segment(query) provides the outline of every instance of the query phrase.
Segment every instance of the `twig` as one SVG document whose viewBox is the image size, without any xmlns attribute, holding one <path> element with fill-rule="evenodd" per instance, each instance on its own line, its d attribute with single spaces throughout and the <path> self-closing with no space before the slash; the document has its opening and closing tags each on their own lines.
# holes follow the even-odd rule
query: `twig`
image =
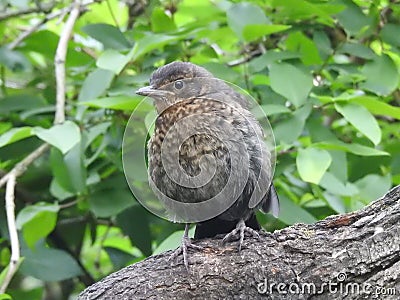
<svg viewBox="0 0 400 300">
<path fill-rule="evenodd" d="M 109 220 L 107 226 L 105 233 L 104 231 L 104 235 L 101 238 L 100 242 L 99 251 L 97 251 L 97 254 L 95 259 L 94 264 L 95 267 L 98 272 L 101 272 L 100 267 L 101 267 L 100 263 L 101 255 L 101 251 L 103 248 L 104 243 L 106 240 L 110 232 L 111 228 L 111 223 Z"/>
<path fill-rule="evenodd" d="M 72 7 L 73 6 L 69 6 L 63 8 L 59 10 L 46 15 L 44 19 L 39 21 L 30 28 L 20 34 L 13 42 L 8 45 L 8 48 L 11 50 L 15 49 L 21 42 L 37 30 L 43 25 L 48 22 L 56 18 L 64 15 L 71 11 Z M 98 0 L 88 0 L 82 2 L 81 7 L 83 7 L 87 6 L 91 4 L 101 2 Z"/>
<path fill-rule="evenodd" d="M 46 15 L 44 19 L 38 22 L 30 28 L 23 32 L 11 43 L 8 46 L 9 49 L 12 50 L 17 47 L 20 43 L 30 35 L 40 28 L 40 26 L 41 26 L 51 20 L 67 12 L 72 8 L 68 7 L 67 7 L 62 9 L 47 15 Z"/>
<path fill-rule="evenodd" d="M 42 5 L 39 0 L 34 0 L 34 2 L 37 8 L 41 10 L 44 10 L 42 6 Z"/>
<path fill-rule="evenodd" d="M 65 64 L 68 42 L 72 33 L 73 27 L 79 15 L 82 6 L 80 0 L 75 0 L 73 4 L 69 7 L 50 14 L 43 20 L 19 36 L 14 42 L 9 45 L 10 50 L 14 48 L 24 39 L 31 34 L 46 22 L 56 17 L 64 14 L 70 11 L 70 14 L 61 33 L 54 60 L 55 60 L 56 86 L 57 91 L 56 104 L 56 110 L 54 118 L 54 124 L 64 123 L 65 117 Z M 5 278 L 0 289 L 0 293 L 4 293 L 18 268 L 18 264 L 20 259 L 20 249 L 15 219 L 15 204 L 14 200 L 15 196 L 16 179 L 23 174 L 29 165 L 49 149 L 50 145 L 46 143 L 39 147 L 20 162 L 9 172 L 0 179 L 0 188 L 7 182 L 6 193 L 6 207 L 7 219 L 11 245 L 11 257 L 8 270 Z M 84 5 L 88 5 L 92 3 L 101 2 L 98 0 L 84 1 Z"/>
<path fill-rule="evenodd" d="M 2 96 L 6 96 L 7 95 L 6 84 L 5 72 L 5 68 L 4 66 L 0 66 L 0 76 L 1 86 Z"/>
<path fill-rule="evenodd" d="M 106 0 L 106 3 L 111 16 L 117 28 L 118 27 L 120 30 L 120 27 L 116 17 L 114 13 L 110 4 L 109 0 Z"/>
<path fill-rule="evenodd" d="M 19 176 L 23 174 L 28 166 L 39 157 L 48 150 L 50 146 L 47 144 L 43 144 L 31 153 L 20 162 L 9 172 L 0 179 L 0 188 L 8 181 L 11 176 L 19 177 Z"/>
<path fill-rule="evenodd" d="M 20 257 L 19 243 L 15 219 L 15 210 L 14 195 L 16 182 L 16 178 L 24 173 L 27 167 L 36 159 L 49 149 L 50 145 L 48 144 L 43 144 L 19 163 L 7 174 L 0 179 L 0 187 L 4 185 L 7 181 L 6 196 L 6 207 L 7 219 L 11 245 L 11 257 L 8 270 L 4 281 L 0 289 L 0 293 L 4 293 L 18 268 L 18 264 Z M 56 110 L 54 119 L 54 123 L 57 124 L 64 122 L 65 118 L 65 62 L 68 42 L 72 32 L 73 27 L 80 13 L 80 1 L 76 0 L 73 4 L 72 9 L 61 35 L 57 48 L 55 58 L 55 63 L 57 90 Z"/>
<path fill-rule="evenodd" d="M 11 256 L 7 272 L 1 287 L 0 288 L 0 294 L 4 293 L 12 278 L 18 268 L 18 263 L 20 259 L 20 253 L 18 236 L 15 219 L 15 211 L 14 194 L 16 182 L 16 173 L 11 173 L 8 179 L 6 189 L 6 194 L 5 198 L 6 202 L 6 211 L 8 228 L 11 244 Z"/>
<path fill-rule="evenodd" d="M 35 13 L 44 12 L 51 10 L 55 7 L 56 3 L 54 1 L 53 3 L 49 3 L 44 5 L 33 7 L 28 8 L 15 11 L 7 12 L 0 14 L 0 21 L 10 18 L 19 16 L 27 14 Z"/>
<path fill-rule="evenodd" d="M 234 67 L 248 62 L 253 58 L 258 56 L 262 54 L 262 51 L 258 49 L 259 50 L 255 50 L 249 53 L 249 55 L 230 62 L 228 62 L 225 64 L 229 67 Z"/>
<path fill-rule="evenodd" d="M 72 201 L 61 205 L 59 205 L 60 210 L 61 209 L 65 209 L 71 207 L 75 205 L 79 202 L 79 199 L 76 199 Z"/>
<path fill-rule="evenodd" d="M 80 0 L 76 0 L 73 5 L 71 12 L 61 34 L 59 42 L 56 50 L 55 59 L 56 90 L 56 112 L 54 120 L 54 124 L 64 123 L 65 119 L 65 92 L 66 88 L 65 79 L 65 63 L 67 51 L 68 42 L 70 38 L 72 31 L 74 25 L 79 15 L 80 11 Z"/>
</svg>

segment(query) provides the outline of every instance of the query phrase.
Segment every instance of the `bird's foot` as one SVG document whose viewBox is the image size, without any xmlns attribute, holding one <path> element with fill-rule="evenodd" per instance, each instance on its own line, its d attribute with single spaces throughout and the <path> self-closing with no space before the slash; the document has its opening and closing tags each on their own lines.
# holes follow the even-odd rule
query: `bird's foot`
<svg viewBox="0 0 400 300">
<path fill-rule="evenodd" d="M 226 242 L 235 240 L 239 239 L 238 251 L 240 252 L 241 250 L 245 235 L 246 232 L 256 238 L 259 238 L 259 233 L 255 230 L 251 228 L 246 226 L 244 220 L 240 220 L 237 225 L 236 228 L 229 233 L 223 238 L 222 243 L 225 244 Z"/>
<path fill-rule="evenodd" d="M 175 263 L 174 262 L 179 255 L 183 254 L 183 259 L 184 265 L 187 271 L 189 271 L 188 252 L 189 249 L 196 250 L 196 251 L 205 249 L 201 246 L 199 246 L 192 243 L 189 237 L 184 235 L 182 239 L 182 242 L 179 248 L 174 251 L 171 255 L 169 259 L 170 262 L 171 260 L 173 265 Z"/>
</svg>

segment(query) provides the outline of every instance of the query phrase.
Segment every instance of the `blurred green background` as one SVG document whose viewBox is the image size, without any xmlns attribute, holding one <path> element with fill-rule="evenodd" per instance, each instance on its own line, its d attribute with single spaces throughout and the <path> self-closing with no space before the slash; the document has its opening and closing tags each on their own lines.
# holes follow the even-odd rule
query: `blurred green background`
<svg viewBox="0 0 400 300">
<path fill-rule="evenodd" d="M 66 123 L 53 126 L 56 92 L 54 66 L 55 51 L 71 5 L 71 1 L 0 0 L 0 178 L 45 141 L 51 144 L 51 149 L 34 162 L 18 180 L 16 188 L 16 211 L 23 261 L 2 299 L 74 299 L 82 289 L 112 272 L 153 254 L 178 247 L 184 226 L 158 218 L 145 210 L 134 198 L 127 185 L 122 168 L 121 148 L 124 129 L 131 113 L 142 99 L 134 90 L 148 84 L 149 75 L 158 67 L 175 60 L 190 61 L 206 68 L 216 76 L 240 86 L 254 97 L 269 117 L 276 139 L 277 163 L 274 182 L 281 201 L 280 219 L 259 213 L 258 219 L 266 230 L 279 229 L 297 222 L 313 223 L 330 215 L 357 210 L 381 196 L 393 186 L 400 184 L 400 98 L 399 81 L 400 59 L 400 1 L 301 0 L 231 1 L 218 0 L 148 1 L 125 0 L 83 1 L 84 9 L 74 27 L 66 61 Z M 0 273 L 0 286 L 10 259 L 10 248 L 4 204 L 0 204 Z M 4 186 L 0 195 L 4 199 Z M 149 106 L 147 113 L 154 114 Z"/>
</svg>

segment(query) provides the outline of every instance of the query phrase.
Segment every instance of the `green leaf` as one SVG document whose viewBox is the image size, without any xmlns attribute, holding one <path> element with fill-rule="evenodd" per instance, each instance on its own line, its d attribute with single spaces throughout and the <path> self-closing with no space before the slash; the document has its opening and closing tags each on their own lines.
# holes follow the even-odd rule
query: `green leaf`
<svg viewBox="0 0 400 300">
<path fill-rule="evenodd" d="M 153 255 L 157 255 L 166 251 L 175 249 L 179 247 L 181 245 L 183 233 L 185 232 L 182 230 L 174 232 L 166 238 L 163 242 L 159 244 L 157 248 L 154 250 Z M 189 237 L 193 237 L 195 229 L 195 227 L 192 227 L 189 231 Z"/>
<path fill-rule="evenodd" d="M 306 73 L 294 66 L 286 63 L 273 63 L 270 67 L 270 76 L 271 88 L 276 92 L 287 98 L 291 102 L 297 107 L 301 106 L 305 103 L 313 85 L 312 81 L 312 77 L 310 74 Z"/>
<path fill-rule="evenodd" d="M 156 49 L 161 49 L 165 45 L 170 44 L 175 41 L 183 38 L 179 35 L 174 36 L 159 34 L 152 34 L 144 37 L 136 42 L 134 46 L 128 55 L 130 60 L 135 61 L 142 56 Z"/>
<path fill-rule="evenodd" d="M 71 193 L 74 189 L 72 184 L 70 175 L 66 166 L 64 160 L 63 154 L 56 148 L 51 148 L 50 153 L 50 163 L 53 175 L 53 181 L 55 181 L 53 188 L 59 187 L 66 191 L 67 193 Z"/>
<path fill-rule="evenodd" d="M 372 18 L 364 14 L 360 6 L 359 6 L 350 0 L 337 0 L 336 2 L 344 5 L 345 9 L 336 16 L 339 22 L 344 28 L 347 31 L 352 35 L 359 35 L 364 32 L 366 28 L 373 28 L 372 24 L 373 20 Z"/>
<path fill-rule="evenodd" d="M 279 143 L 283 142 L 287 144 L 290 144 L 294 142 L 300 135 L 303 130 L 305 121 L 295 117 L 291 117 L 287 119 L 282 121 L 273 128 L 273 132 L 277 142 Z"/>
<path fill-rule="evenodd" d="M 257 86 L 258 85 L 269 85 L 269 77 L 267 75 L 258 73 L 257 74 L 251 75 L 250 79 L 253 84 L 253 85 Z"/>
<path fill-rule="evenodd" d="M 247 42 L 250 42 L 258 39 L 264 36 L 272 34 L 278 32 L 284 31 L 292 27 L 289 25 L 281 25 L 273 24 L 275 25 L 265 24 L 251 24 L 245 26 L 242 33 L 244 38 Z"/>
<path fill-rule="evenodd" d="M 333 140 L 328 142 L 324 142 L 314 143 L 313 146 L 323 149 L 337 150 L 341 150 L 349 152 L 357 155 L 364 156 L 382 156 L 389 155 L 389 153 L 373 148 L 358 144 L 354 143 L 348 144 L 337 140 L 335 141 Z"/>
<path fill-rule="evenodd" d="M 358 188 L 360 192 L 358 196 L 360 200 L 367 204 L 385 195 L 386 192 L 391 188 L 392 184 L 391 185 L 392 180 L 390 175 L 385 176 L 381 176 L 374 174 L 370 174 L 355 182 L 355 184 Z"/>
<path fill-rule="evenodd" d="M 28 137 L 32 136 L 32 128 L 27 126 L 23 127 L 15 128 L 13 128 L 8 131 L 0 136 L 0 147 L 7 145 Z"/>
<path fill-rule="evenodd" d="M 305 65 L 313 65 L 322 64 L 322 60 L 319 53 L 318 49 L 315 43 L 309 38 L 304 34 L 300 32 L 296 32 L 290 34 L 286 40 L 287 50 L 291 51 L 295 53 L 297 52 L 301 55 L 301 59 Z"/>
<path fill-rule="evenodd" d="M 274 115 L 274 114 L 291 113 L 291 110 L 287 108 L 287 107 L 283 105 L 273 104 L 265 104 L 267 105 L 262 105 L 260 106 L 261 108 L 267 116 Z"/>
<path fill-rule="evenodd" d="M 297 58 L 299 58 L 302 56 L 300 54 L 296 52 L 284 51 L 268 50 L 268 51 L 260 56 L 253 59 L 248 63 L 249 65 L 249 71 L 250 73 L 254 73 L 259 72 L 266 68 L 269 65 L 275 62 L 285 60 Z"/>
<path fill-rule="evenodd" d="M 293 116 L 290 116 L 286 119 L 280 122 L 273 128 L 273 132 L 276 139 L 279 143 L 283 142 L 289 144 L 293 143 L 301 134 L 303 131 L 306 119 L 310 115 L 311 111 L 311 105 L 306 105 L 294 111 Z"/>
<path fill-rule="evenodd" d="M 69 176 L 72 188 L 72 193 L 78 194 L 84 191 L 86 187 L 86 179 L 87 173 L 84 163 L 84 155 L 83 148 L 80 141 L 67 153 L 64 155 L 63 160 Z"/>
<path fill-rule="evenodd" d="M 367 59 L 373 59 L 376 55 L 370 48 L 362 44 L 356 43 L 352 43 L 349 42 L 345 43 L 339 48 L 337 52 L 340 53 L 345 53 L 349 54 L 353 56 L 359 57 Z"/>
<path fill-rule="evenodd" d="M 322 178 L 319 184 L 321 186 L 334 195 L 347 196 L 353 196 L 357 194 L 358 190 L 353 184 L 349 183 L 345 184 L 342 182 L 335 176 L 331 173 L 330 172 L 326 172 Z M 339 207 L 331 207 L 341 214 L 345 211 L 338 211 L 337 208 Z"/>
<path fill-rule="evenodd" d="M 317 30 L 317 31 L 314 32 L 313 37 L 313 44 L 317 49 L 319 58 L 324 60 L 328 59 L 330 55 L 332 55 L 334 51 L 333 52 L 331 41 L 329 37 L 327 32 Z M 319 62 L 322 63 L 322 62 L 323 61 Z"/>
<path fill-rule="evenodd" d="M 362 133 L 376 145 L 380 143 L 381 137 L 381 131 L 377 122 L 373 115 L 364 107 L 357 104 L 352 103 L 344 105 L 341 105 L 335 102 L 335 107 L 338 112 L 343 115 L 345 119 L 349 122 L 357 129 Z"/>
<path fill-rule="evenodd" d="M 361 88 L 366 89 L 376 94 L 385 96 L 390 94 L 398 87 L 399 83 L 399 73 L 395 64 L 391 58 L 387 54 L 383 54 L 380 56 L 376 57 L 376 59 L 364 65 L 362 72 L 365 76 L 367 78 L 365 82 L 361 84 Z"/>
<path fill-rule="evenodd" d="M 10 295 L 6 294 L 2 294 L 4 293 L 0 294 L 0 300 L 12 300 L 12 297 Z"/>
<path fill-rule="evenodd" d="M 31 65 L 29 61 L 23 54 L 18 51 L 8 49 L 6 46 L 2 46 L 4 47 L 0 47 L 0 65 L 3 65 L 9 69 L 14 72 L 20 72 L 24 71 L 25 72 L 30 70 L 31 69 Z"/>
<path fill-rule="evenodd" d="M 363 106 L 369 110 L 369 111 L 375 115 L 389 116 L 390 117 L 400 120 L 400 107 L 398 107 L 390 105 L 375 97 L 365 96 L 360 96 L 362 97 L 357 97 L 350 99 L 351 102 L 356 103 Z"/>
<path fill-rule="evenodd" d="M 320 3 L 320 1 L 290 0 L 273 0 L 272 4 L 275 9 L 274 14 L 277 14 L 277 17 L 283 18 L 291 20 L 303 20 L 312 19 L 312 21 L 316 20 L 320 23 L 330 26 L 334 25 L 334 18 L 330 15 L 333 15 L 343 10 L 344 6 L 335 4 L 324 3 Z"/>
<path fill-rule="evenodd" d="M 103 248 L 107 253 L 111 261 L 116 269 L 119 269 L 125 266 L 134 259 L 136 257 L 124 251 L 114 247 L 103 247 Z"/>
<path fill-rule="evenodd" d="M 54 177 L 50 184 L 50 188 L 49 190 L 52 196 L 61 201 L 62 201 L 75 195 L 73 194 L 75 193 L 70 192 L 63 187 L 59 182 L 60 179 L 56 177 Z M 59 151 L 54 148 L 52 149 L 54 149 L 60 153 Z"/>
<path fill-rule="evenodd" d="M 139 96 L 117 96 L 113 97 L 109 97 L 101 98 L 90 101 L 83 102 L 80 104 L 86 105 L 90 107 L 104 108 L 116 110 L 133 110 L 140 104 L 141 109 L 145 109 L 150 111 L 152 107 L 149 103 L 143 103 L 143 97 Z"/>
<path fill-rule="evenodd" d="M 152 12 L 151 19 L 152 31 L 157 33 L 158 32 L 168 32 L 176 30 L 176 26 L 172 18 L 166 14 L 164 10 L 160 7 L 155 7 Z"/>
<path fill-rule="evenodd" d="M 83 133 L 84 139 L 83 137 L 84 145 L 84 149 L 86 149 L 99 135 L 104 134 L 108 131 L 106 130 L 113 124 L 110 122 L 101 122 L 103 123 L 96 124 L 84 130 Z"/>
<path fill-rule="evenodd" d="M 42 300 L 45 294 L 45 288 L 42 286 L 37 286 L 37 287 L 26 289 L 14 289 L 10 290 L 10 293 L 13 298 L 13 299 L 17 300 L 21 299 L 38 300 Z"/>
<path fill-rule="evenodd" d="M 348 168 L 347 155 L 345 151 L 340 151 L 330 150 L 329 152 L 332 158 L 332 162 L 328 170 L 330 172 L 338 179 L 342 182 L 347 182 L 348 178 Z"/>
<path fill-rule="evenodd" d="M 84 156 L 82 151 L 81 143 L 77 143 L 68 153 L 64 155 L 56 148 L 52 148 L 50 154 L 50 163 L 54 178 L 57 182 L 53 184 L 53 188 L 60 187 L 66 192 L 63 193 L 59 193 L 59 195 L 71 193 L 75 195 L 81 193 L 86 187 L 86 170 L 83 161 Z"/>
<path fill-rule="evenodd" d="M 12 129 L 13 124 L 10 122 L 6 122 L 2 121 L 4 122 L 0 122 L 0 134 L 3 134 L 7 132 L 7 131 Z"/>
<path fill-rule="evenodd" d="M 31 276 L 44 281 L 54 282 L 76 277 L 82 274 L 82 272 L 79 266 L 72 256 L 65 251 L 46 247 L 43 243 L 38 243 L 35 251 L 31 251 L 29 248 L 23 247 L 21 252 L 25 259 L 21 265 L 20 270 L 21 273 L 27 276 Z"/>
<path fill-rule="evenodd" d="M 37 203 L 37 204 L 25 207 L 19 213 L 16 220 L 16 224 L 18 229 L 22 230 L 25 241 L 30 248 L 33 249 L 37 241 L 47 236 L 55 227 L 57 219 L 57 214 L 59 210 L 59 206 L 50 204 L 42 203 Z"/>
<path fill-rule="evenodd" d="M 223 64 L 214 62 L 209 62 L 202 65 L 204 67 L 209 71 L 216 77 L 223 80 L 230 82 L 234 82 L 238 80 L 238 79 L 242 75 L 233 69 Z"/>
<path fill-rule="evenodd" d="M 111 49 L 104 51 L 98 59 L 96 63 L 96 66 L 105 70 L 108 70 L 113 72 L 113 73 L 118 75 L 123 69 L 129 61 L 129 59 L 127 56 L 123 55 L 117 51 L 112 49 Z"/>
<path fill-rule="evenodd" d="M 78 101 L 86 101 L 94 99 L 102 95 L 109 87 L 114 77 L 114 73 L 108 70 L 100 69 L 96 69 L 86 77 L 84 81 L 78 97 Z"/>
<path fill-rule="evenodd" d="M 244 33 L 244 29 L 247 25 L 256 24 L 267 24 L 271 22 L 269 21 L 260 7 L 248 2 L 242 2 L 235 4 L 231 5 L 227 12 L 227 21 L 229 26 L 236 34 L 239 38 L 243 38 Z M 254 28 L 248 28 L 247 33 L 248 37 L 255 36 Z"/>
<path fill-rule="evenodd" d="M 63 124 L 59 124 L 55 125 L 49 129 L 45 129 L 40 127 L 35 127 L 32 132 L 38 137 L 44 141 L 52 145 L 57 148 L 64 154 L 66 153 L 71 149 L 80 141 L 81 138 L 80 129 L 74 122 L 66 120 Z"/>
<path fill-rule="evenodd" d="M 323 103 L 327 104 L 331 102 L 347 103 L 349 102 L 358 104 L 363 106 L 369 110 L 372 114 L 377 115 L 388 116 L 400 120 L 400 107 L 393 106 L 385 102 L 378 97 L 377 96 L 363 95 L 345 93 L 337 97 L 318 96 L 317 98 Z"/>
<path fill-rule="evenodd" d="M 39 115 L 41 114 L 54 113 L 56 109 L 54 105 L 49 105 L 43 107 L 25 110 L 24 112 L 20 113 L 20 119 L 24 121 L 30 117 Z"/>
<path fill-rule="evenodd" d="M 126 189 L 120 190 L 107 189 L 105 190 L 98 191 L 90 195 L 89 201 L 90 207 L 94 214 L 98 217 L 108 217 L 113 216 L 123 211 L 134 204 L 134 199 L 130 191 Z"/>
<path fill-rule="evenodd" d="M 44 212 L 46 212 L 57 213 L 59 210 L 59 206 L 55 204 L 48 204 L 44 202 L 40 202 L 33 205 L 27 206 L 20 211 L 17 217 L 16 221 L 16 225 L 18 229 L 20 229 L 27 223 L 31 221 L 39 215 Z"/>
<path fill-rule="evenodd" d="M 297 168 L 300 176 L 304 181 L 313 183 L 318 184 L 328 168 L 330 166 L 332 159 L 328 151 L 323 150 L 314 148 L 308 148 L 304 149 L 299 149 L 296 161 Z"/>
<path fill-rule="evenodd" d="M 288 198 L 283 194 L 279 194 L 280 204 L 280 210 L 279 219 L 287 225 L 291 225 L 297 223 L 301 223 L 312 224 L 318 220 L 306 210 L 301 207 L 297 204 L 296 204 Z"/>
<path fill-rule="evenodd" d="M 15 6 L 19 8 L 24 8 L 26 9 L 29 5 L 29 0 L 8 0 L 9 3 L 13 6 Z"/>
<path fill-rule="evenodd" d="M 36 52 L 48 57 L 54 56 L 55 51 L 56 51 L 59 39 L 60 38 L 58 34 L 50 30 L 42 29 L 33 33 L 25 39 L 23 44 L 19 46 L 26 51 L 31 51 Z M 43 41 L 47 41 L 44 44 Z"/>
<path fill-rule="evenodd" d="M 387 25 L 386 23 L 380 32 L 380 35 L 384 42 L 385 42 L 394 46 L 400 47 L 400 40 L 398 36 L 398 35 L 400 31 L 400 25 L 388 23 Z"/>
<path fill-rule="evenodd" d="M 103 44 L 105 48 L 110 48 L 118 50 L 122 50 L 130 48 L 131 46 L 130 42 L 129 42 L 118 28 L 114 26 L 107 24 L 97 23 L 99 24 L 90 24 L 83 27 L 81 30 L 93 38 L 97 40 Z"/>
<path fill-rule="evenodd" d="M 152 253 L 152 241 L 150 229 L 149 224 L 149 218 L 150 214 L 141 206 L 135 205 L 127 209 L 126 209 L 117 216 L 116 220 L 118 225 L 126 235 L 128 235 L 133 245 L 140 249 L 141 252 L 146 256 L 150 256 Z"/>
<path fill-rule="evenodd" d="M 41 98 L 37 96 L 26 94 L 18 94 L 16 95 L 11 95 L 0 99 L 0 114 L 5 115 L 11 112 L 17 111 L 28 110 L 45 106 L 46 102 Z"/>
<path fill-rule="evenodd" d="M 339 197 L 337 195 L 326 192 L 324 192 L 323 195 L 326 200 L 331 208 L 335 211 L 340 214 L 342 214 L 346 212 L 346 209 L 342 199 Z"/>
<path fill-rule="evenodd" d="M 135 199 L 130 191 L 127 186 L 125 177 L 120 174 L 119 175 L 108 178 L 102 181 L 102 185 L 97 185 L 95 190 L 90 194 L 89 201 L 90 208 L 93 213 L 98 217 L 108 217 L 116 215 L 123 211 L 129 207 L 135 204 Z"/>
</svg>

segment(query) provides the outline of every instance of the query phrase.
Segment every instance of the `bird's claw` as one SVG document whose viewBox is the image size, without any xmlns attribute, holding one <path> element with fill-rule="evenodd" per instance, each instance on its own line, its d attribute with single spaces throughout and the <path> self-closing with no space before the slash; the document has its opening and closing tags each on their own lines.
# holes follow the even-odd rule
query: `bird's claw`
<svg viewBox="0 0 400 300">
<path fill-rule="evenodd" d="M 174 251 L 171 255 L 168 260 L 173 262 L 171 263 L 174 264 L 174 260 L 181 254 L 183 254 L 183 257 L 184 265 L 187 271 L 189 271 L 188 253 L 188 249 L 197 250 L 201 250 L 205 249 L 201 246 L 196 245 L 192 243 L 189 237 L 184 237 L 182 238 L 182 242 L 179 248 Z"/>
<path fill-rule="evenodd" d="M 239 241 L 238 250 L 240 253 L 244 239 L 245 233 L 247 233 L 251 235 L 256 238 L 259 238 L 259 233 L 255 230 L 251 228 L 246 226 L 245 222 L 243 220 L 239 221 L 235 229 L 226 235 L 225 236 L 222 241 L 223 245 L 229 241 L 237 240 L 239 237 Z"/>
</svg>

